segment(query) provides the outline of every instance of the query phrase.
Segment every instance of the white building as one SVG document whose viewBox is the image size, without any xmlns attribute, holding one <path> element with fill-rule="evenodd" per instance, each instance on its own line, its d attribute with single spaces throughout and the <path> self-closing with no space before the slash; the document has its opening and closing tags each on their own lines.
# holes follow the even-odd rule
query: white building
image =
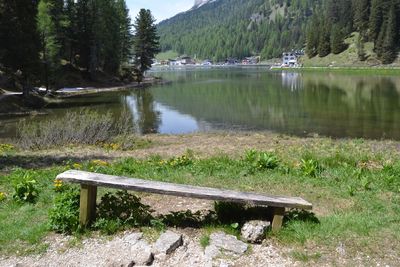
<svg viewBox="0 0 400 267">
<path fill-rule="evenodd" d="M 297 54 L 296 54 L 292 52 L 284 52 L 282 58 L 282 66 L 285 67 L 297 67 L 298 65 L 298 58 Z"/>
</svg>

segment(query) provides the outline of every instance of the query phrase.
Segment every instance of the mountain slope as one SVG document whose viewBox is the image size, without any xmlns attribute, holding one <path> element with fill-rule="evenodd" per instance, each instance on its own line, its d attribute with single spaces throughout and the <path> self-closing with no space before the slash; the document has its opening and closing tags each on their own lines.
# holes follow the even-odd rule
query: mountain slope
<svg viewBox="0 0 400 267">
<path fill-rule="evenodd" d="M 162 22 L 158 26 L 163 51 L 174 50 L 182 54 L 186 54 L 203 58 L 211 58 L 218 61 L 230 57 L 242 58 L 250 55 L 261 54 L 265 58 L 280 56 L 283 50 L 300 49 L 304 47 L 306 26 L 308 20 L 316 6 L 321 0 L 214 0 L 195 1 L 195 8 Z"/>
</svg>

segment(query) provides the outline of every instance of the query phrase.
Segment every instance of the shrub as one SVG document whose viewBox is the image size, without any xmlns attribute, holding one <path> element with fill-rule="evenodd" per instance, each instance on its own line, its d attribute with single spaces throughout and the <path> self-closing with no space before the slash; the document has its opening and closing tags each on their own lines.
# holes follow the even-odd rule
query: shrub
<svg viewBox="0 0 400 267">
<path fill-rule="evenodd" d="M 141 203 L 140 198 L 136 196 L 125 191 L 119 191 L 114 194 L 110 193 L 105 194 L 102 198 L 100 203 L 98 206 L 98 212 L 97 212 L 99 220 L 119 220 L 120 225 L 125 225 L 138 226 L 149 225 L 152 218 L 150 207 Z M 106 225 L 105 222 L 101 224 Z"/>
<path fill-rule="evenodd" d="M 5 199 L 6 201 L 6 194 L 4 192 L 0 192 L 0 202 L 4 201 Z"/>
<path fill-rule="evenodd" d="M 214 202 L 214 209 L 216 213 L 217 218 L 219 222 L 225 224 L 229 224 L 233 223 L 240 222 L 245 219 L 244 216 L 246 213 L 246 208 L 244 204 L 229 202 L 220 202 L 216 201 L 218 202 Z"/>
<path fill-rule="evenodd" d="M 20 123 L 18 127 L 19 139 L 19 143 L 22 148 L 29 149 L 40 149 L 58 146 L 74 144 L 95 144 L 101 142 L 107 142 L 117 135 L 132 133 L 133 130 L 129 121 L 129 116 L 127 112 L 120 116 L 120 121 L 114 119 L 111 113 L 101 114 L 87 109 L 83 109 L 77 112 L 67 112 L 65 116 L 56 120 L 52 119 L 38 123 L 36 122 L 29 123 L 25 122 Z"/>
<path fill-rule="evenodd" d="M 55 231 L 61 233 L 71 233 L 77 231 L 79 228 L 79 212 L 80 194 L 78 189 L 74 188 L 70 188 L 56 196 L 54 205 L 49 212 L 50 228 Z"/>
<path fill-rule="evenodd" d="M 117 218 L 118 219 L 107 219 L 101 218 L 97 220 L 96 221 L 93 226 L 95 229 L 99 229 L 101 233 L 109 235 L 115 234 L 122 226 L 122 225 L 121 221 Z"/>
<path fill-rule="evenodd" d="M 254 150 L 248 150 L 245 155 L 244 162 L 248 165 L 250 172 L 259 171 L 270 169 L 274 169 L 278 167 L 279 165 L 279 158 L 272 153 L 266 152 L 261 152 Z"/>
<path fill-rule="evenodd" d="M 321 167 L 318 161 L 317 161 L 313 159 L 303 159 L 305 158 L 301 159 L 300 168 L 304 176 L 317 177 L 320 173 L 322 168 Z"/>
<path fill-rule="evenodd" d="M 29 176 L 25 176 L 23 181 L 17 182 L 14 185 L 14 190 L 13 199 L 19 202 L 25 202 L 34 203 L 39 195 L 39 191 L 37 187 L 37 183 L 36 180 L 32 179 L 31 180 Z"/>
</svg>

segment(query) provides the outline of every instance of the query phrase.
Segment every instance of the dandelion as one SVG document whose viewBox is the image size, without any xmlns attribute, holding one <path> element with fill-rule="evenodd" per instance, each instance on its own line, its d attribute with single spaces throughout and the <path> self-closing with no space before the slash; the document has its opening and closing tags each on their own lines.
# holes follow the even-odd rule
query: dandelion
<svg viewBox="0 0 400 267">
<path fill-rule="evenodd" d="M 74 169 L 81 169 L 82 167 L 82 165 L 78 163 L 74 163 L 73 166 Z"/>
<path fill-rule="evenodd" d="M 0 144 L 0 153 L 10 152 L 11 151 L 15 149 L 16 148 L 12 145 L 8 144 Z"/>
<path fill-rule="evenodd" d="M 55 179 L 54 182 L 54 189 L 57 193 L 58 192 L 62 191 L 63 187 L 63 182 L 61 180 Z"/>
<path fill-rule="evenodd" d="M 4 201 L 6 198 L 6 194 L 4 192 L 0 192 L 0 202 Z"/>
<path fill-rule="evenodd" d="M 101 160 L 93 160 L 90 162 L 94 165 L 101 166 L 108 166 L 109 164 L 108 162 Z"/>
</svg>

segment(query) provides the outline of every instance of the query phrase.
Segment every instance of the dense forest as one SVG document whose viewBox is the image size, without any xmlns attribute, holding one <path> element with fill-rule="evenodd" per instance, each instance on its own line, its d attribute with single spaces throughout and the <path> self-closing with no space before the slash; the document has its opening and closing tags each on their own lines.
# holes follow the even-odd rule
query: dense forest
<svg viewBox="0 0 400 267">
<path fill-rule="evenodd" d="M 317 55 L 322 57 L 331 53 L 338 54 L 347 48 L 344 42 L 345 38 L 355 31 L 359 32 L 359 37 L 357 41 L 357 45 L 358 55 L 360 60 L 366 60 L 364 45 L 365 42 L 374 42 L 374 51 L 380 60 L 385 64 L 391 63 L 396 59 L 400 45 L 399 39 L 400 35 L 400 0 L 394 0 L 326 0 L 322 6 L 317 7 L 315 12 L 310 21 L 306 41 L 306 51 L 309 57 L 313 57 Z"/>
<path fill-rule="evenodd" d="M 127 63 L 130 57 L 132 41 L 131 22 L 125 0 L 32 0 L 28 1 L 20 0 L 0 0 L 0 72 L 12 82 L 25 91 L 32 85 L 44 85 L 48 88 L 60 81 L 60 76 L 71 70 L 82 72 L 89 79 L 95 79 L 98 73 L 106 73 L 110 75 L 117 75 L 120 71 L 123 64 Z"/>
<path fill-rule="evenodd" d="M 283 51 L 305 49 L 310 58 L 318 55 L 323 57 L 331 53 L 338 54 L 347 48 L 343 40 L 356 31 L 360 33 L 360 37 L 357 43 L 358 52 L 360 60 L 365 60 L 364 43 L 370 41 L 374 42 L 374 50 L 380 60 L 384 63 L 390 63 L 396 58 L 399 47 L 400 22 L 400 0 L 250 0 L 246 1 L 236 0 L 218 0 L 176 16 L 160 23 L 158 27 L 161 38 L 161 46 L 163 51 L 174 50 L 181 54 L 186 54 L 205 59 L 209 58 L 219 61 L 231 57 L 241 58 L 252 55 L 260 55 L 264 59 L 279 57 Z"/>
<path fill-rule="evenodd" d="M 250 0 L 246 1 L 238 0 L 218 0 L 176 16 L 162 22 L 158 26 L 161 42 L 162 51 L 174 50 L 182 54 L 187 54 L 201 58 L 210 58 L 218 61 L 231 57 L 243 58 L 250 55 L 261 54 L 264 59 L 278 56 L 286 49 L 301 49 L 305 41 L 304 33 L 307 28 L 307 21 L 319 0 Z"/>
</svg>

